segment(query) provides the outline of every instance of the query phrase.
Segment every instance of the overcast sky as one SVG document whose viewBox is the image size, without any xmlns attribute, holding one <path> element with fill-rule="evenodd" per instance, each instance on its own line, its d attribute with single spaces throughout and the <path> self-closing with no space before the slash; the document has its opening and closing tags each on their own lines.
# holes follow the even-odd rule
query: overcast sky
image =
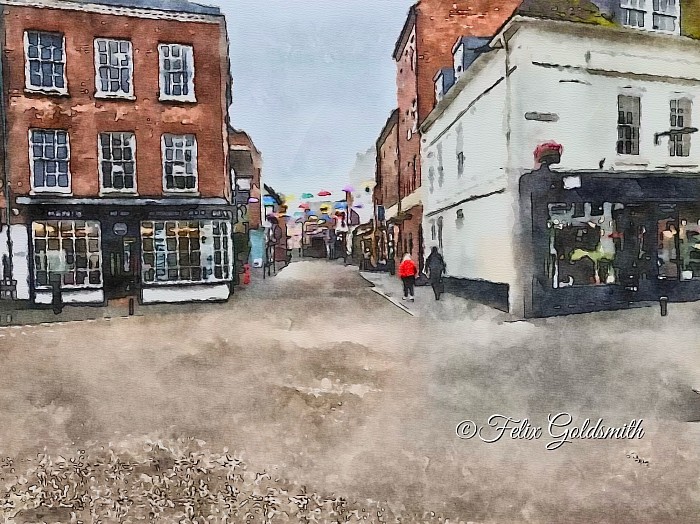
<svg viewBox="0 0 700 524">
<path fill-rule="evenodd" d="M 357 152 L 365 151 L 372 146 L 389 114 L 396 104 L 394 63 L 391 54 L 412 0 L 218 0 L 228 20 L 234 82 L 232 124 L 247 131 L 263 154 L 265 181 L 282 193 L 317 192 L 324 189 L 336 192 L 345 185 Z"/>
</svg>

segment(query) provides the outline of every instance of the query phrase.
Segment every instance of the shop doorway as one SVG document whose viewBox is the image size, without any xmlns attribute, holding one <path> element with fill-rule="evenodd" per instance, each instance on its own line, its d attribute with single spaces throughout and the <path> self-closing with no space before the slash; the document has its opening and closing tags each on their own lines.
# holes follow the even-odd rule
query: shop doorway
<svg viewBox="0 0 700 524">
<path fill-rule="evenodd" d="M 123 236 L 116 239 L 107 249 L 107 263 L 105 269 L 105 293 L 108 300 L 132 296 L 136 294 L 138 279 L 138 243 L 136 238 Z"/>
</svg>

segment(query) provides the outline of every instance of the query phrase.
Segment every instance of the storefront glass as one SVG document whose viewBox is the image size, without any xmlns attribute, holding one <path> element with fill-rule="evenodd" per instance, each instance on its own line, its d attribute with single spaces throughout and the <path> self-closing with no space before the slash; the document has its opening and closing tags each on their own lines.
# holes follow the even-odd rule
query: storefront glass
<svg viewBox="0 0 700 524">
<path fill-rule="evenodd" d="M 619 283 L 618 266 L 615 261 L 622 246 L 623 236 L 617 226 L 617 217 L 624 208 L 623 204 L 609 203 L 557 203 L 549 204 L 549 218 L 547 226 L 550 234 L 549 260 L 547 270 L 554 288 L 574 286 L 593 286 Z"/>
<path fill-rule="evenodd" d="M 59 280 L 63 288 L 96 288 L 102 286 L 102 266 L 100 242 L 100 224 L 96 221 L 49 220 L 32 222 L 32 227 L 34 254 L 34 266 L 35 288 L 40 289 L 49 288 L 54 280 Z"/>
<path fill-rule="evenodd" d="M 231 279 L 231 245 L 229 224 L 225 221 L 146 221 L 141 223 L 142 251 L 143 256 L 142 275 L 143 283 L 227 281 Z"/>
</svg>

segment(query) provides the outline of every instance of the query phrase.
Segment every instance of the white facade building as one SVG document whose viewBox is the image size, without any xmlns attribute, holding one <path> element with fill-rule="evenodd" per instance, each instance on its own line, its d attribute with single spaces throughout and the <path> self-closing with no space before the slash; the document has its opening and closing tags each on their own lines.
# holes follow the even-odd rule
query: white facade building
<svg viewBox="0 0 700 524">
<path fill-rule="evenodd" d="M 447 263 L 447 275 L 453 281 L 501 303 L 507 295 L 507 309 L 514 314 L 529 316 L 583 310 L 614 308 L 629 300 L 616 297 L 602 304 L 596 294 L 615 294 L 630 271 L 620 269 L 623 235 L 620 231 L 623 209 L 631 210 L 632 203 L 612 198 L 617 188 L 638 177 L 691 180 L 683 192 L 676 183 L 675 194 L 661 194 L 652 214 L 678 214 L 673 231 L 666 226 L 681 244 L 690 238 L 679 239 L 688 220 L 698 222 L 692 211 L 664 210 L 689 197 L 700 177 L 700 134 L 694 133 L 700 86 L 700 43 L 678 35 L 677 23 L 670 31 L 644 31 L 630 27 L 593 25 L 514 16 L 485 49 L 481 48 L 423 124 L 422 163 L 425 244 L 439 246 Z M 682 299 L 700 298 L 687 290 L 700 278 L 687 261 L 679 261 L 678 245 L 673 251 L 655 250 L 651 265 L 662 266 L 664 257 L 674 261 L 678 281 L 688 281 Z M 562 160 L 537 178 L 522 177 L 538 168 L 533 154 L 539 145 L 555 142 L 563 147 Z M 533 186 L 548 177 L 553 181 L 541 193 L 548 217 L 538 222 Z M 583 300 L 585 305 L 553 310 L 537 304 L 539 295 L 554 303 L 566 293 L 571 293 L 562 302 Z M 601 239 L 586 251 L 581 243 L 590 222 L 603 224 L 594 230 Z M 558 247 L 563 230 L 574 235 L 579 250 Z M 652 205 L 654 188 L 641 189 L 637 200 L 647 207 Z M 590 270 L 574 269 L 584 258 Z M 599 188 L 597 198 L 590 197 L 593 186 Z M 656 269 L 653 278 L 661 279 L 662 269 Z M 539 248 L 547 250 L 542 258 Z"/>
</svg>

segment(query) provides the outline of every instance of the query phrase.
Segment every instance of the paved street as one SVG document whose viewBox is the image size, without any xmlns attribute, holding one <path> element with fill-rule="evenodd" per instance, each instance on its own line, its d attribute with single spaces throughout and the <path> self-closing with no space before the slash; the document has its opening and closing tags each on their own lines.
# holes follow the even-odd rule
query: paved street
<svg viewBox="0 0 700 524">
<path fill-rule="evenodd" d="M 700 310 L 696 304 L 671 305 L 669 316 L 662 318 L 654 308 L 525 322 L 507 322 L 494 310 L 454 298 L 428 305 L 429 293 L 418 294 L 419 315 L 413 317 L 376 292 L 354 267 L 322 261 L 295 262 L 273 277 L 240 292 L 227 304 L 171 307 L 147 316 L 52 325 L 0 328 L 0 352 L 3 364 L 0 385 L 0 454 L 17 458 L 33 456 L 39 443 L 52 452 L 125 441 L 195 437 L 216 453 L 226 448 L 240 452 L 251 469 L 271 471 L 315 490 L 360 499 L 381 500 L 416 511 L 434 510 L 465 522 L 695 522 L 700 506 L 696 491 L 700 470 L 698 447 L 700 411 L 698 345 Z M 578 440 L 548 452 L 547 414 L 569 412 L 579 426 L 586 417 L 617 426 L 643 418 L 644 437 L 639 440 Z M 482 426 L 493 413 L 529 420 L 545 429 L 541 439 L 511 439 L 509 434 L 491 445 L 476 438 L 461 441 L 455 434 L 456 425 L 467 418 Z M 397 296 L 400 282 L 385 279 L 381 283 Z M 674 333 L 674 346 L 666 344 L 668 333 Z"/>
</svg>

